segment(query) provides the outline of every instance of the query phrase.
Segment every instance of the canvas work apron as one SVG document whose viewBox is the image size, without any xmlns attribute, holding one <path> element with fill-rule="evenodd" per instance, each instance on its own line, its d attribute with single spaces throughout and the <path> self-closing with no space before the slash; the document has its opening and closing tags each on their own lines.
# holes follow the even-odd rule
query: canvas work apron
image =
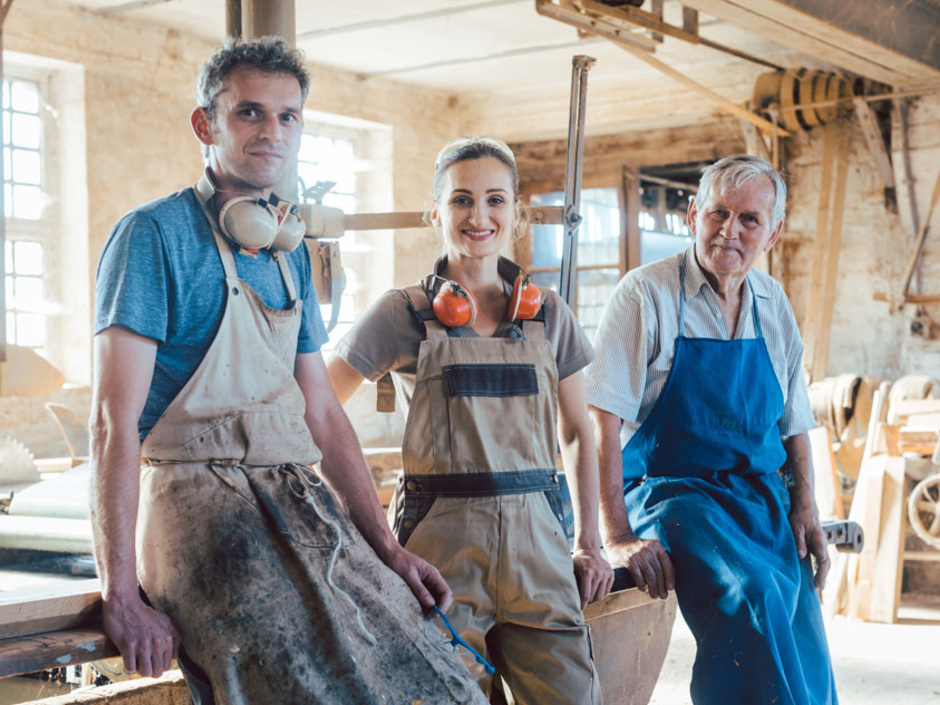
<svg viewBox="0 0 940 705">
<path fill-rule="evenodd" d="M 301 309 L 284 256 L 277 261 L 293 305 L 287 310 L 270 309 L 237 275 L 231 247 L 215 234 L 225 273 L 226 307 L 217 335 L 200 366 L 145 439 L 137 543 L 140 584 L 156 608 L 168 614 L 180 630 L 184 651 L 212 686 L 211 699 L 219 703 L 412 704 L 485 702 L 460 660 L 445 646 L 437 628 L 421 615 L 419 605 L 403 581 L 382 564 L 343 513 L 319 476 L 307 468 L 321 457 L 304 421 L 305 399 L 293 376 Z"/>
<path fill-rule="evenodd" d="M 676 592 L 680 608 L 698 644 L 690 691 L 696 705 L 739 703 L 819 705 L 836 703 L 835 688 L 819 602 L 814 590 L 811 559 L 799 560 L 788 518 L 790 503 L 788 491 L 778 471 L 786 459 L 777 424 L 784 412 L 784 399 L 761 332 L 756 297 L 751 290 L 756 338 L 727 340 L 684 337 L 685 265 L 680 270 L 679 330 L 672 367 L 665 386 L 652 411 L 623 450 L 625 499 L 632 528 L 640 538 L 660 540 L 676 566 Z"/>
<path fill-rule="evenodd" d="M 403 545 L 438 567 L 454 592 L 454 603 L 448 615 L 459 634 L 496 666 L 496 672 L 509 686 L 514 702 L 527 705 L 600 704 L 599 682 L 593 667 L 589 631 L 583 619 L 569 546 L 562 524 L 561 494 L 554 461 L 558 378 L 553 351 L 540 320 L 522 321 L 514 337 L 454 337 L 432 316 L 425 316 L 426 338 L 420 345 L 414 394 L 408 415 L 402 448 L 404 468 L 390 512 L 394 531 Z M 468 659 L 467 663 L 488 693 L 491 678 Z M 428 313 L 428 300 L 415 293 L 414 308 Z"/>
</svg>

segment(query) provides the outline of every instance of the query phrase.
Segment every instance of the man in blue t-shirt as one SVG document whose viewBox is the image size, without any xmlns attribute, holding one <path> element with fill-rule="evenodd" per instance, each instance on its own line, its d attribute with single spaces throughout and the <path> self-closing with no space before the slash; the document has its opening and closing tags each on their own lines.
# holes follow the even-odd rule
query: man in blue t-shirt
<svg viewBox="0 0 940 705">
<path fill-rule="evenodd" d="M 445 683 L 451 698 L 474 703 L 476 697 L 459 695 L 466 674 L 434 656 L 419 627 L 413 602 L 395 597 L 402 578 L 424 608 L 449 606 L 451 591 L 433 566 L 401 548 L 390 533 L 350 423 L 334 396 L 319 349 L 327 339 L 312 283 L 309 252 L 299 244 L 304 224 L 271 191 L 284 180 L 299 148 L 309 78 L 299 54 L 278 39 L 228 40 L 201 69 L 191 124 L 206 159 L 206 175 L 199 185 L 134 209 L 117 224 L 101 255 L 97 279 L 94 398 L 92 414 L 92 521 L 102 592 L 105 630 L 124 656 L 126 670 L 159 677 L 179 651 L 188 680 L 197 703 L 221 700 L 252 702 L 313 702 L 312 690 L 325 702 L 343 702 L 342 682 L 374 701 L 404 701 L 400 688 L 429 688 L 409 692 L 409 703 Z M 402 676 L 391 673 L 377 686 L 369 668 L 383 668 L 384 640 Z M 344 652 L 358 626 L 360 641 L 369 642 L 369 658 Z M 252 246 L 256 232 L 287 239 L 288 245 Z M 270 623 L 274 637 L 253 641 Z M 386 636 L 377 646 L 368 625 Z M 319 476 L 306 469 L 322 457 Z M 325 671 L 322 684 L 306 672 Z M 259 539 L 255 522 L 272 535 Z M 345 515 L 319 478 L 325 479 Z"/>
</svg>

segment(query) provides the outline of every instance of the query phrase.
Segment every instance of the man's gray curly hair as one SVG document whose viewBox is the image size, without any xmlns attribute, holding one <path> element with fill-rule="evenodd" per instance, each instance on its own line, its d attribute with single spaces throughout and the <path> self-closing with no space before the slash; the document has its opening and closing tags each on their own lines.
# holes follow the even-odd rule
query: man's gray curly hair
<svg viewBox="0 0 940 705">
<path fill-rule="evenodd" d="M 285 42 L 281 37 L 267 36 L 261 38 L 245 40 L 231 37 L 226 38 L 221 45 L 204 63 L 197 78 L 196 91 L 197 105 L 205 110 L 210 119 L 214 119 L 218 95 L 225 90 L 227 78 L 234 69 L 247 68 L 265 73 L 290 75 L 295 77 L 300 85 L 302 100 L 305 101 L 310 88 L 310 75 L 304 66 L 304 57 L 303 53 Z"/>
</svg>

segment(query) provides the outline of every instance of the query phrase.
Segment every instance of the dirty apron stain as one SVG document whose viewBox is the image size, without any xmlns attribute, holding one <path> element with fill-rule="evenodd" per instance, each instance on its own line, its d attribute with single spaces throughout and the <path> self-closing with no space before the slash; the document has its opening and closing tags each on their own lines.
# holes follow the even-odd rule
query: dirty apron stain
<svg viewBox="0 0 940 705">
<path fill-rule="evenodd" d="M 684 334 L 685 266 L 680 269 L 679 331 L 672 368 L 660 398 L 623 451 L 625 501 L 633 531 L 643 539 L 658 539 L 672 556 L 677 571 L 676 593 L 681 611 L 698 643 L 690 690 L 695 704 L 833 704 L 837 701 L 819 601 L 814 590 L 810 557 L 800 562 L 788 518 L 791 498 L 778 471 L 786 459 L 777 424 L 784 411 L 784 400 L 760 328 L 756 297 L 752 294 L 756 339 L 687 339 Z"/>
<path fill-rule="evenodd" d="M 215 702 L 229 704 L 254 703 L 392 704 L 484 703 L 472 679 L 419 607 L 407 586 L 381 563 L 343 513 L 318 475 L 306 468 L 322 458 L 304 421 L 305 401 L 292 375 L 302 310 L 284 256 L 277 260 L 293 306 L 286 310 L 271 309 L 237 276 L 231 248 L 215 233 L 225 273 L 226 306 L 219 330 L 201 365 L 144 440 L 137 545 L 140 583 L 156 608 L 169 614 L 180 630 L 185 652 L 211 683 Z"/>
<path fill-rule="evenodd" d="M 447 614 L 462 637 L 491 661 L 512 690 L 513 702 L 529 705 L 601 703 L 598 679 L 593 667 L 589 631 L 584 622 L 568 543 L 561 522 L 561 494 L 555 470 L 555 431 L 558 379 L 553 350 L 544 335 L 543 321 L 522 321 L 521 334 L 511 338 L 453 337 L 434 319 L 423 315 L 427 335 L 419 349 L 415 388 L 403 438 L 403 472 L 390 511 L 394 532 L 404 546 L 436 565 L 452 588 L 455 602 Z M 467 664 L 488 693 L 491 679 L 468 657 Z M 415 307 L 427 313 L 427 299 Z"/>
</svg>

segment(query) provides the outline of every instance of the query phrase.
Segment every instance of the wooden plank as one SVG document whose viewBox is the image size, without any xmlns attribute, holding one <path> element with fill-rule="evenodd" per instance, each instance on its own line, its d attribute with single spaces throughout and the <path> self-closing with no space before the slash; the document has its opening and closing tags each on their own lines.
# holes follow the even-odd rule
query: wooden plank
<svg viewBox="0 0 940 705">
<path fill-rule="evenodd" d="M 935 81 L 940 77 L 940 73 L 933 69 L 854 34 L 815 19 L 811 15 L 788 8 L 783 3 L 764 0 L 683 0 L 683 5 L 732 23 L 779 43 L 799 50 L 859 74 L 887 84 L 904 86 Z"/>
<path fill-rule="evenodd" d="M 814 481 L 815 497 L 821 520 L 834 519 L 845 519 L 845 513 L 830 432 L 828 428 L 822 426 L 810 430 L 808 434 L 811 446 L 812 462 L 814 473 Z"/>
<path fill-rule="evenodd" d="M 862 97 L 855 97 L 854 103 L 863 134 L 885 188 L 895 188 L 894 173 L 890 157 L 884 143 L 876 118 L 867 101 Z"/>
<path fill-rule="evenodd" d="M 41 587 L 33 586 L 20 590 L 0 592 L 0 639 L 5 639 L 72 628 L 83 625 L 94 619 L 100 610 L 100 581 L 96 579 L 70 581 L 66 583 L 57 582 Z"/>
<path fill-rule="evenodd" d="M 882 435 L 884 439 L 887 451 L 888 457 L 901 457 L 900 445 L 901 437 L 900 427 L 894 424 L 881 423 L 880 426 Z"/>
<path fill-rule="evenodd" d="M 940 414 L 940 398 L 929 398 L 925 399 L 902 399 L 895 402 L 893 410 L 893 417 L 897 423 L 903 426 L 908 424 L 908 417 L 915 416 Z M 917 422 L 916 425 L 928 425 Z"/>
<path fill-rule="evenodd" d="M 882 488 L 882 500 L 880 516 L 880 533 L 871 581 L 871 602 L 868 608 L 868 620 L 890 624 L 896 621 L 902 581 L 905 503 L 906 495 L 906 482 L 903 459 L 890 459 L 886 464 Z"/>
<path fill-rule="evenodd" d="M 822 282 L 826 253 L 826 242 L 828 238 L 828 217 L 832 192 L 832 178 L 838 126 L 834 121 L 825 126 L 823 136 L 823 151 L 821 165 L 821 176 L 818 192 L 819 198 L 817 206 L 816 223 L 811 264 L 810 282 Z M 819 296 L 809 296 L 803 324 L 805 351 L 804 359 L 811 371 L 817 343 L 821 301 Z M 811 381 L 818 382 L 823 380 L 811 374 Z"/>
<path fill-rule="evenodd" d="M 19 638 L 0 640 L 0 678 L 91 662 L 119 655 L 117 649 L 100 628 L 80 628 Z"/>
<path fill-rule="evenodd" d="M 880 542 L 881 516 L 886 465 L 889 460 L 886 456 L 874 456 L 862 466 L 849 519 L 855 521 L 862 527 L 865 537 L 865 547 L 861 553 L 850 556 L 847 580 L 847 614 L 848 618 L 868 620 L 872 601 L 873 584 L 877 555 L 877 548 Z"/>
<path fill-rule="evenodd" d="M 823 301 L 821 306 L 811 374 L 812 380 L 825 378 L 828 361 L 831 327 L 838 276 L 838 266 L 841 242 L 849 156 L 849 131 L 846 125 L 840 125 L 837 147 L 835 180 L 831 213 L 829 223 L 826 256 L 826 270 L 824 281 Z"/>
</svg>

